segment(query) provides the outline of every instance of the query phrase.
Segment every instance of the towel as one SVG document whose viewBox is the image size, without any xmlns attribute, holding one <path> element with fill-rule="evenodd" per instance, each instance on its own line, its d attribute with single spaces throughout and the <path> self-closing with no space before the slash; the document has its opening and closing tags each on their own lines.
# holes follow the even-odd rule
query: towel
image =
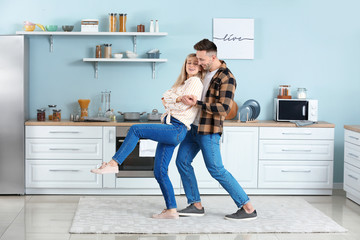
<svg viewBox="0 0 360 240">
<path fill-rule="evenodd" d="M 140 157 L 155 157 L 156 148 L 157 146 L 157 142 L 152 140 L 145 139 L 141 139 L 140 141 L 139 154 Z"/>
</svg>

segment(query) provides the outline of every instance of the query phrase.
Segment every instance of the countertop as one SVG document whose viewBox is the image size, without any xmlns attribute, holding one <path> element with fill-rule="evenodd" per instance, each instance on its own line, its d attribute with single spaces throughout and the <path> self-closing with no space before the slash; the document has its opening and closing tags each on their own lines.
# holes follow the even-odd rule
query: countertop
<svg viewBox="0 0 360 240">
<path fill-rule="evenodd" d="M 345 129 L 353 131 L 358 132 L 360 133 L 360 125 L 344 125 L 344 127 Z"/>
<path fill-rule="evenodd" d="M 135 121 L 117 122 L 74 122 L 67 120 L 61 120 L 60 122 L 48 121 L 43 121 L 29 120 L 25 122 L 25 126 L 131 126 L 135 124 L 147 124 L 151 123 L 160 124 L 160 121 L 141 121 L 133 122 Z M 296 127 L 295 123 L 285 122 L 278 122 L 271 120 L 258 120 L 251 122 L 240 122 L 237 120 L 224 120 L 224 126 L 248 127 Z M 330 123 L 323 121 L 319 121 L 318 123 L 311 125 L 305 126 L 303 127 L 316 128 L 334 128 L 335 124 Z M 358 124 L 358 127 L 356 131 L 360 131 L 360 127 Z"/>
</svg>

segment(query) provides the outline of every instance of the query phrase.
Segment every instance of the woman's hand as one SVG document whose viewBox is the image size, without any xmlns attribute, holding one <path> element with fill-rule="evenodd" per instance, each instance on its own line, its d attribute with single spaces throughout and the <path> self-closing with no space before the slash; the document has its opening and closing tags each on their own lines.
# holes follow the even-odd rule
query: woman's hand
<svg viewBox="0 0 360 240">
<path fill-rule="evenodd" d="M 184 95 L 186 96 L 182 96 L 181 100 L 185 105 L 194 106 L 197 104 L 197 99 L 195 95 Z"/>
</svg>

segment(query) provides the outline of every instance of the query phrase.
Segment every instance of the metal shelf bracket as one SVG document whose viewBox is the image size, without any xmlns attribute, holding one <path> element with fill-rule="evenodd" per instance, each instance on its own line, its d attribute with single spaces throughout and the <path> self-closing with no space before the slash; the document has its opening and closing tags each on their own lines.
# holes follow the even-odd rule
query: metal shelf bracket
<svg viewBox="0 0 360 240">
<path fill-rule="evenodd" d="M 49 35 L 50 48 L 50 52 L 53 52 L 53 35 Z"/>
<path fill-rule="evenodd" d="M 133 37 L 133 52 L 136 53 L 137 51 L 137 45 L 136 40 L 137 42 L 137 37 L 135 34 Z"/>
<path fill-rule="evenodd" d="M 98 62 L 94 62 L 94 64 L 95 76 L 94 76 L 97 80 L 98 78 Z"/>
</svg>

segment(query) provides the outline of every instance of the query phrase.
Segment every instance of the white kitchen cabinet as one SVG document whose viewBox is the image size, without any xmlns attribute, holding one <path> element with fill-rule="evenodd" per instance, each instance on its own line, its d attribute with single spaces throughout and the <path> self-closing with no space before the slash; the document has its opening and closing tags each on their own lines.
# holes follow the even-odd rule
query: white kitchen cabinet
<svg viewBox="0 0 360 240">
<path fill-rule="evenodd" d="M 333 185 L 333 162 L 334 140 L 334 128 L 287 128 L 265 127 L 260 127 L 259 140 L 259 178 L 258 188 L 267 190 L 270 189 L 275 192 L 280 189 L 280 193 L 297 194 L 331 194 Z"/>
<path fill-rule="evenodd" d="M 116 151 L 116 127 L 103 127 L 103 136 L 102 140 L 103 150 L 103 162 L 109 162 L 112 158 L 114 155 Z M 112 189 L 116 187 L 115 183 L 116 179 L 115 174 L 104 174 L 102 175 L 103 181 L 103 188 L 107 188 Z"/>
<path fill-rule="evenodd" d="M 235 178 L 243 188 L 257 188 L 258 155 L 258 127 L 225 127 L 220 142 L 220 149 L 224 166 Z M 200 193 L 203 194 L 214 194 L 218 193 L 223 194 L 227 193 L 218 182 L 211 176 L 206 167 L 204 161 L 201 151 L 195 157 L 192 165 L 194 169 Z"/>
<path fill-rule="evenodd" d="M 345 129 L 344 140 L 344 181 L 344 189 L 346 192 L 346 196 L 350 199 L 360 204 L 360 133 L 353 131 Z"/>
<path fill-rule="evenodd" d="M 222 139 L 221 149 L 223 160 L 224 165 L 227 170 L 231 173 L 240 184 L 244 188 L 257 188 L 258 160 L 258 127 L 226 127 L 223 134 Z"/>
<path fill-rule="evenodd" d="M 85 189 L 89 188 L 96 189 L 102 188 L 102 176 L 91 173 L 90 169 L 95 168 L 101 164 L 103 158 L 102 127 L 85 127 L 63 126 L 26 126 L 26 148 L 25 155 L 26 193 L 57 193 L 55 189 Z"/>
</svg>

